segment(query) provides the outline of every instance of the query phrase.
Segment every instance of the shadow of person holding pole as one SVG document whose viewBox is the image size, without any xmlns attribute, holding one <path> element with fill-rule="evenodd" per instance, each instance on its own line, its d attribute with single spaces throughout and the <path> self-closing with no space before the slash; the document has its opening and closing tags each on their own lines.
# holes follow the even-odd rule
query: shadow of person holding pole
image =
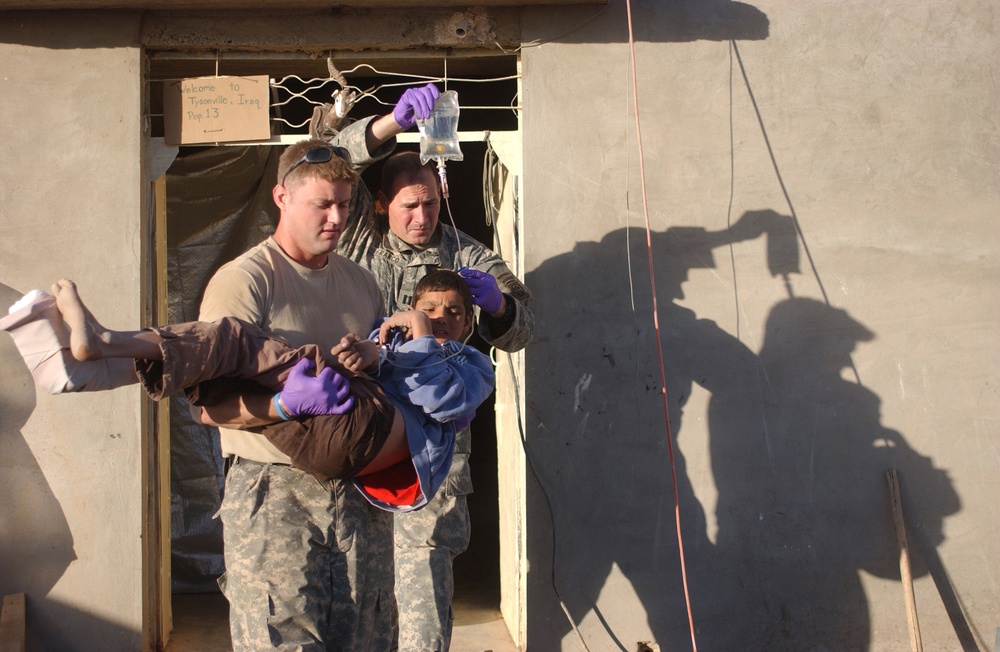
<svg viewBox="0 0 1000 652">
<path fill-rule="evenodd" d="M 886 470 L 895 468 L 907 486 L 921 488 L 909 496 L 919 504 L 921 517 L 918 527 L 922 539 L 937 547 L 943 540 L 943 518 L 958 511 L 961 503 L 946 472 L 935 467 L 931 459 L 914 451 L 900 433 L 881 425 L 880 398 L 851 375 L 853 350 L 860 343 L 874 340 L 874 334 L 844 311 L 810 298 L 791 298 L 774 306 L 767 321 L 764 343 L 759 356 L 769 391 L 764 413 L 765 428 L 759 441 L 747 441 L 740 423 L 744 417 L 713 396 L 709 410 L 711 465 L 718 491 L 717 518 L 718 523 L 717 556 L 736 590 L 730 594 L 727 607 L 740 615 L 727 621 L 722 647 L 712 649 L 869 651 L 871 642 L 869 602 L 860 578 L 860 570 L 881 578 L 900 579 L 898 552 L 886 482 Z M 918 578 L 928 570 L 914 555 L 913 575 Z M 900 618 L 904 614 L 900 592 Z"/>
<path fill-rule="evenodd" d="M 770 211 L 749 212 L 728 229 L 712 231 L 697 227 L 675 227 L 651 235 L 653 271 L 646 264 L 646 232 L 639 228 L 618 229 L 596 242 L 578 242 L 572 251 L 545 261 L 525 279 L 538 295 L 560 299 L 538 303 L 536 336 L 528 357 L 527 452 L 544 496 L 528 494 L 529 591 L 536 597 L 528 614 L 529 640 L 541 649 L 559 649 L 566 637 L 595 650 L 633 650 L 636 643 L 619 623 L 635 616 L 619 614 L 607 596 L 630 590 L 643 610 L 654 640 L 665 650 L 692 648 L 676 530 L 679 513 L 694 622 L 708 650 L 742 649 L 714 645 L 711 624 L 739 615 L 714 613 L 704 606 L 725 603 L 734 590 L 723 576 L 695 487 L 710 483 L 705 452 L 710 443 L 683 429 L 685 405 L 698 385 L 740 422 L 739 433 L 763 433 L 767 383 L 758 357 L 736 337 L 682 305 L 683 285 L 692 269 L 716 267 L 713 251 L 767 235 L 772 274 L 795 271 L 795 228 L 789 218 Z M 660 331 L 653 326 L 649 271 L 656 276 Z M 662 387 L 657 354 L 657 334 L 663 349 L 666 387 Z M 662 395 L 665 388 L 672 441 L 667 438 Z M 701 420 L 705 415 L 696 411 L 690 418 Z M 676 471 L 676 494 L 670 468 Z"/>
</svg>

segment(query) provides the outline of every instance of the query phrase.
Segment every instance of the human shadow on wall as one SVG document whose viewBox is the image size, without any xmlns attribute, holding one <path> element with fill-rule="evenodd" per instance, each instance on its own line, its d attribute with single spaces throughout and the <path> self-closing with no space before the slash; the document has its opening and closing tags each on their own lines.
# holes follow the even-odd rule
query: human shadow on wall
<svg viewBox="0 0 1000 652">
<path fill-rule="evenodd" d="M 651 301 L 645 231 L 639 227 L 612 231 L 599 242 L 579 242 L 571 252 L 549 259 L 525 279 L 538 299 L 533 305 L 537 322 L 530 355 L 526 357 L 528 454 L 552 505 L 555 534 L 555 585 L 574 624 L 594 613 L 605 623 L 604 630 L 591 624 L 579 631 L 593 649 L 635 650 L 636 641 L 615 631 L 615 616 L 596 607 L 610 572 L 624 576 L 645 612 L 655 639 L 665 649 L 686 649 L 690 644 L 676 539 L 674 498 Z M 682 286 L 692 269 L 715 268 L 713 249 L 788 228 L 787 218 L 757 212 L 741 218 L 731 229 L 714 232 L 692 227 L 675 227 L 651 236 L 671 430 L 673 434 L 678 501 L 693 604 L 711 603 L 723 589 L 713 574 L 714 558 L 703 508 L 692 487 L 692 477 L 709 484 L 707 463 L 688 469 L 688 450 L 705 450 L 709 442 L 685 441 L 684 408 L 696 384 L 705 388 L 744 417 L 748 430 L 761 431 L 763 418 L 759 387 L 766 386 L 759 360 L 741 341 L 679 303 L 684 297 Z M 535 596 L 551 592 L 552 580 L 544 569 L 552 554 L 545 524 L 551 518 L 536 495 L 528 498 L 529 591 Z M 542 649 L 557 649 L 571 626 L 557 602 L 544 609 L 536 599 L 528 613 L 529 640 Z"/>
<path fill-rule="evenodd" d="M 653 254 L 686 567 L 699 650 L 735 650 L 869 649 L 869 623 L 859 571 L 898 578 L 894 537 L 886 497 L 885 470 L 897 467 L 908 486 L 933 485 L 926 495 L 937 514 L 922 509 L 922 528 L 940 543 L 942 518 L 958 509 L 958 500 L 946 475 L 908 447 L 903 436 L 880 425 L 877 395 L 840 377 L 856 344 L 873 336 L 845 313 L 808 299 L 789 299 L 773 309 L 760 357 L 732 335 L 678 303 L 690 269 L 715 267 L 713 250 L 766 234 L 770 241 L 789 244 L 790 219 L 768 210 L 749 213 L 726 231 L 679 227 L 652 234 Z M 528 526 L 529 590 L 533 596 L 552 595 L 550 604 L 536 599 L 528 613 L 529 640 L 543 649 L 559 649 L 565 637 L 583 638 L 591 649 L 635 650 L 637 640 L 614 623 L 633 617 L 614 613 L 616 602 L 633 611 L 636 602 L 613 598 L 616 592 L 634 590 L 656 642 L 670 650 L 691 649 L 675 528 L 674 499 L 650 304 L 645 231 L 636 228 L 613 231 L 600 242 L 579 242 L 572 252 L 547 261 L 525 279 L 537 295 L 538 330 L 528 360 L 528 390 L 528 453 L 546 496 L 529 495 Z M 708 391 L 708 441 L 691 440 L 684 428 L 684 407 L 697 385 Z M 794 270 L 797 252 L 770 247 L 767 262 L 773 274 Z M 713 484 L 717 492 L 715 544 L 699 496 L 710 495 Z"/>
<path fill-rule="evenodd" d="M 769 30 L 769 20 L 764 12 L 750 4 L 731 0 L 639 0 L 632 5 L 635 16 L 635 36 L 637 40 L 655 42 L 677 42 L 699 40 L 762 40 L 767 38 Z"/>
<path fill-rule="evenodd" d="M 769 19 L 765 13 L 751 4 L 732 0 L 634 0 L 631 7 L 634 39 L 641 42 L 688 42 L 700 40 L 725 41 L 736 40 L 745 41 L 766 39 L 769 34 Z M 603 6 L 591 5 L 525 8 L 525 13 L 538 20 L 525 21 L 529 25 L 538 25 L 552 31 L 551 35 L 543 33 L 525 33 L 527 42 L 555 40 L 561 43 L 596 43 L 628 40 L 625 0 L 612 1 Z M 566 26 L 574 26 L 567 34 Z"/>
<path fill-rule="evenodd" d="M 858 343 L 874 340 L 874 334 L 844 311 L 813 299 L 791 298 L 772 307 L 759 356 L 768 384 L 764 441 L 748 442 L 741 424 L 743 416 L 712 396 L 709 413 L 712 470 L 719 496 L 716 512 L 718 526 L 716 557 L 727 578 L 734 580 L 728 603 L 718 611 L 719 646 L 708 649 L 728 649 L 751 640 L 759 650 L 868 650 L 871 643 L 868 602 L 859 573 L 899 580 L 898 553 L 887 491 L 886 470 L 896 468 L 909 490 L 907 503 L 918 510 L 921 518 L 908 524 L 934 547 L 943 541 L 943 518 L 958 511 L 961 503 L 947 474 L 909 446 L 902 434 L 881 424 L 880 398 L 852 377 L 852 352 Z M 915 577 L 928 573 L 920 558 L 912 558 Z"/>
<path fill-rule="evenodd" d="M 0 485 L 4 498 L 0 503 L 0 595 L 25 592 L 28 604 L 44 599 L 76 558 L 72 534 L 63 511 L 21 431 L 36 408 L 36 386 L 10 335 L 4 333 L 0 338 L 0 435 Z M 0 282 L 0 304 L 5 315 L 8 308 L 24 294 Z M 29 610 L 27 623 L 29 643 L 39 631 L 39 621 L 49 609 Z"/>
</svg>

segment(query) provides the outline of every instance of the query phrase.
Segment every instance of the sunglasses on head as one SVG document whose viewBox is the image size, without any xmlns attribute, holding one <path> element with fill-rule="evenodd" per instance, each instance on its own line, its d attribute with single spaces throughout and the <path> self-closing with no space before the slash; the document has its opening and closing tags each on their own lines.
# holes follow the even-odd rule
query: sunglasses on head
<svg viewBox="0 0 1000 652">
<path fill-rule="evenodd" d="M 342 148 L 333 146 L 319 146 L 310 149 L 303 154 L 297 161 L 290 166 L 283 176 L 280 185 L 284 186 L 289 175 L 298 167 L 304 163 L 315 164 L 329 162 L 335 155 L 345 161 L 348 161 L 347 151 Z"/>
</svg>

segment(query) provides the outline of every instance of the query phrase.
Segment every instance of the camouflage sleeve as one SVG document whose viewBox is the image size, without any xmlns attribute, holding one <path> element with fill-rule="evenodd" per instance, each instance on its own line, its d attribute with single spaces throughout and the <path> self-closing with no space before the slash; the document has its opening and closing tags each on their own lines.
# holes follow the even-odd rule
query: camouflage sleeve
<svg viewBox="0 0 1000 652">
<path fill-rule="evenodd" d="M 360 173 L 372 164 L 388 156 L 394 149 L 397 141 L 393 137 L 373 152 L 369 150 L 367 144 L 367 131 L 370 124 L 380 116 L 370 116 L 350 124 L 331 140 L 332 144 L 346 149 L 350 156 L 350 162 L 353 168 Z"/>
<path fill-rule="evenodd" d="M 514 304 L 514 313 L 512 321 L 508 323 L 480 314 L 478 330 L 483 339 L 492 346 L 503 351 L 512 352 L 518 351 L 527 346 L 533 336 L 534 324 L 533 314 L 528 306 L 531 300 L 531 294 L 527 287 L 514 275 L 504 261 L 500 260 L 485 268 L 476 266 L 483 271 L 487 271 L 495 277 L 501 290 Z"/>
<path fill-rule="evenodd" d="M 359 184 L 352 197 L 347 219 L 341 232 L 337 246 L 337 250 L 339 254 L 359 264 L 366 269 L 372 269 L 371 260 L 380 245 L 381 237 L 377 227 L 374 201 L 370 193 L 363 183 Z"/>
<path fill-rule="evenodd" d="M 369 260 L 378 246 L 379 238 L 376 230 L 374 198 L 364 183 L 360 180 L 352 198 L 347 220 L 342 231 L 338 246 L 338 253 L 370 269 Z M 352 166 L 359 174 L 375 162 L 391 154 L 395 147 L 395 137 L 374 151 L 369 150 L 367 144 L 367 127 L 379 116 L 371 116 L 351 124 L 342 130 L 331 142 L 335 145 L 345 148 L 350 155 Z"/>
<path fill-rule="evenodd" d="M 531 301 L 531 294 L 522 282 L 504 265 L 502 270 L 490 271 L 496 278 L 501 291 L 507 295 L 507 301 L 514 301 L 514 318 L 507 330 L 496 336 L 490 333 L 490 324 L 499 321 L 490 317 L 479 316 L 479 333 L 485 341 L 495 348 L 512 353 L 520 350 L 527 346 L 535 332 L 535 318 L 527 304 Z"/>
<path fill-rule="evenodd" d="M 446 230 L 443 245 L 447 252 L 460 249 L 461 253 L 457 256 L 462 265 L 489 273 L 495 277 L 502 292 L 513 301 L 514 314 L 510 321 L 480 314 L 478 321 L 478 332 L 485 342 L 502 351 L 515 352 L 525 348 L 532 338 L 534 327 L 534 318 L 528 306 L 532 298 L 530 291 L 512 272 L 504 259 L 484 245 L 467 234 L 459 232 L 460 248 L 450 233 Z"/>
</svg>

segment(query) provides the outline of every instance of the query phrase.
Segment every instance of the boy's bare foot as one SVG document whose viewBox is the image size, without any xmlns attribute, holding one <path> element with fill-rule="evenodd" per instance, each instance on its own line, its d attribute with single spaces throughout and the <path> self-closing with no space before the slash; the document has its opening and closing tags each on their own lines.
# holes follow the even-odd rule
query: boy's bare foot
<svg viewBox="0 0 1000 652">
<path fill-rule="evenodd" d="M 61 279 L 56 283 L 52 285 L 51 292 L 56 299 L 56 304 L 70 332 L 70 349 L 74 358 L 81 361 L 96 360 L 105 358 L 103 347 L 108 331 L 94 317 L 81 300 L 74 282 L 66 279 Z"/>
</svg>

